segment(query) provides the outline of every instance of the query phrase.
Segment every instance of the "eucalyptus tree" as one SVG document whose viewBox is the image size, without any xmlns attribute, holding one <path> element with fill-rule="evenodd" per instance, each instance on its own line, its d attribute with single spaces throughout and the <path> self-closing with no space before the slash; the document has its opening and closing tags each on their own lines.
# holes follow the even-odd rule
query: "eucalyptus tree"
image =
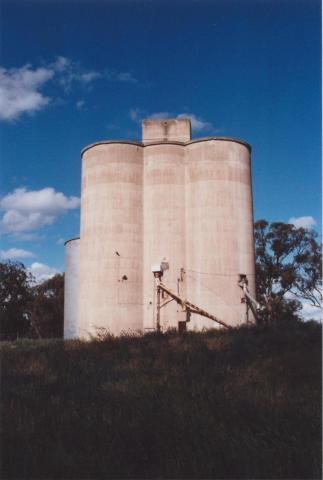
<svg viewBox="0 0 323 480">
<path fill-rule="evenodd" d="M 269 223 L 265 220 L 260 220 L 255 223 L 256 280 L 257 284 L 257 294 L 258 300 L 263 306 L 263 320 L 272 321 L 281 317 L 290 317 L 297 316 L 297 312 L 301 309 L 301 300 L 305 300 L 314 306 L 320 308 L 322 300 L 322 252 L 321 245 L 317 242 L 318 235 L 315 231 L 303 228 L 298 228 L 293 225 L 280 222 Z"/>
</svg>

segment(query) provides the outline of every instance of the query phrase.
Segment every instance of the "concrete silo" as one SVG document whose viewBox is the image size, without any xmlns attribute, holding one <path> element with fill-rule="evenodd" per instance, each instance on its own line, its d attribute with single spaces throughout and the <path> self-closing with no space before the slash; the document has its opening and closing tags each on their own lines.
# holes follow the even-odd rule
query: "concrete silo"
<svg viewBox="0 0 323 480">
<path fill-rule="evenodd" d="M 156 283 L 152 274 L 152 265 L 163 264 L 163 283 L 171 290 L 229 325 L 234 326 L 246 321 L 246 303 L 242 303 L 243 293 L 238 283 L 240 273 L 247 276 L 250 294 L 255 297 L 255 281 L 252 200 L 250 164 L 250 146 L 243 141 L 231 138 L 211 137 L 191 140 L 191 128 L 189 119 L 143 120 L 143 142 L 108 141 L 90 145 L 83 150 L 81 216 L 79 313 L 78 336 L 96 335 L 101 327 L 117 335 L 124 331 L 156 329 Z M 190 318 L 187 327 L 193 329 L 216 327 L 215 322 L 198 314 L 193 307 L 190 317 L 183 313 L 183 303 L 172 301 L 173 297 L 163 289 L 162 296 L 163 308 L 159 310 L 162 330 L 173 327 Z"/>
<path fill-rule="evenodd" d="M 192 301 L 231 325 L 236 325 L 246 321 L 246 305 L 241 302 L 241 290 L 238 284 L 239 274 L 246 274 L 249 282 L 249 289 L 255 297 L 254 282 L 255 278 L 252 205 L 250 166 L 250 147 L 244 142 L 229 138 L 218 138 L 214 137 L 193 141 L 185 147 L 186 151 L 186 277 L 188 296 Z M 212 327 L 212 321 L 200 316 L 193 316 L 191 327 Z"/>
<path fill-rule="evenodd" d="M 168 139 L 164 127 L 169 122 L 155 123 L 154 135 L 157 139 L 152 144 L 149 135 L 151 122 L 143 123 L 144 161 L 144 293 L 144 328 L 150 329 L 155 327 L 156 319 L 154 313 L 156 311 L 154 281 L 152 274 L 152 266 L 164 261 L 168 267 L 163 276 L 164 282 L 176 288 L 181 269 L 185 266 L 185 239 L 186 235 L 185 216 L 185 147 L 180 142 L 190 130 L 190 123 L 178 122 L 177 129 L 170 130 L 172 140 Z M 162 315 L 162 325 L 164 329 L 176 326 L 181 316 L 178 312 L 178 307 L 175 302 L 169 303 L 168 308 L 164 308 Z M 160 132 L 156 129 L 160 126 Z M 182 131 L 178 127 L 182 125 Z"/>
<path fill-rule="evenodd" d="M 64 288 L 64 338 L 68 339 L 77 337 L 79 333 L 78 329 L 79 313 L 79 302 L 78 298 L 79 294 L 79 254 L 80 238 L 78 237 L 65 242 L 65 265 Z"/>
<path fill-rule="evenodd" d="M 134 142 L 120 142 L 104 142 L 92 145 L 82 151 L 81 235 L 80 260 L 79 334 L 83 336 L 94 335 L 102 328 L 119 335 L 122 331 L 142 329 L 143 217 L 143 193 L 142 186 L 143 174 L 142 147 Z"/>
</svg>

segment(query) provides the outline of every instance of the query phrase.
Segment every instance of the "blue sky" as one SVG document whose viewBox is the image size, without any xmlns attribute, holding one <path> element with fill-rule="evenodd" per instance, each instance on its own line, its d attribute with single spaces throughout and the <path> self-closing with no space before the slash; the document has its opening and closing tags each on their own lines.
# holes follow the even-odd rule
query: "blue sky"
<svg viewBox="0 0 323 480">
<path fill-rule="evenodd" d="M 238 137 L 252 144 L 254 207 L 255 219 L 264 218 L 270 221 L 289 221 L 292 217 L 297 225 L 313 226 L 320 231 L 321 97 L 321 13 L 319 0 L 182 0 L 163 1 L 1 0 L 1 29 L 0 84 L 1 160 L 0 201 L 1 255 L 24 261 L 39 276 L 65 270 L 63 240 L 79 235 L 80 151 L 86 144 L 109 138 L 141 138 L 140 119 L 160 112 L 174 116 L 185 113 L 192 116 L 194 137 L 213 135 Z"/>
</svg>

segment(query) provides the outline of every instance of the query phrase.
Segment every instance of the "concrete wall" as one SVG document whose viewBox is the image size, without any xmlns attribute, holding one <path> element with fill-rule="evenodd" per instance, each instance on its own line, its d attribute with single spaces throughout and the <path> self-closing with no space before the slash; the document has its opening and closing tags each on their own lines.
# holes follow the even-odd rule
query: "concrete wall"
<svg viewBox="0 0 323 480">
<path fill-rule="evenodd" d="M 64 338 L 67 339 L 74 338 L 78 336 L 79 311 L 78 307 L 79 287 L 79 255 L 80 239 L 76 238 L 65 242 L 65 265 L 64 288 Z"/>
<path fill-rule="evenodd" d="M 119 142 L 115 143 L 98 144 L 84 152 L 82 168 L 81 229 L 80 272 L 80 336 L 96 335 L 98 329 L 103 328 L 112 333 L 119 334 L 123 331 L 142 329 L 143 217 L 142 199 L 143 195 L 142 185 L 143 177 L 142 147 L 135 144 Z"/>
<path fill-rule="evenodd" d="M 250 175 L 250 150 L 245 144 L 227 140 L 208 139 L 204 141 L 193 142 L 186 147 L 186 268 L 187 296 L 195 303 L 231 325 L 237 325 L 245 321 L 246 306 L 241 303 L 241 290 L 238 285 L 239 273 L 248 274 L 252 294 L 254 294 L 254 256 Z M 190 328 L 212 327 L 213 321 L 193 314 Z"/>
<path fill-rule="evenodd" d="M 247 274 L 251 293 L 255 296 L 255 284 L 252 203 L 250 175 L 250 148 L 245 143 L 228 139 L 219 139 L 209 138 L 202 141 L 192 141 L 184 145 L 165 143 L 146 146 L 144 152 L 144 302 L 146 306 L 144 314 L 144 328 L 155 326 L 156 319 L 152 316 L 155 310 L 154 285 L 150 266 L 164 260 L 169 261 L 169 269 L 164 274 L 163 281 L 172 289 L 199 306 L 231 325 L 237 325 L 246 321 L 246 306 L 241 301 L 241 290 L 238 283 L 240 273 Z M 161 323 L 164 328 L 176 327 L 179 320 L 184 320 L 181 308 L 173 301 L 161 311 Z M 208 328 L 217 326 L 212 320 L 193 314 L 189 325 L 190 329 Z M 185 274 L 181 275 L 181 268 L 185 269 Z"/>
<path fill-rule="evenodd" d="M 152 317 L 155 309 L 154 286 L 154 281 L 151 269 L 152 264 L 158 264 L 162 261 L 169 262 L 169 270 L 165 271 L 163 281 L 177 292 L 177 281 L 181 268 L 185 267 L 185 146 L 168 143 L 162 144 L 150 145 L 144 148 L 144 278 L 144 303 L 146 307 L 144 313 L 144 328 L 153 328 L 156 319 Z M 173 302 L 163 309 L 161 317 L 163 328 L 173 327 L 177 326 L 177 304 Z"/>
<path fill-rule="evenodd" d="M 111 141 L 97 143 L 86 148 L 83 152 L 82 177 L 79 318 L 78 336 L 95 335 L 101 327 L 117 335 L 124 331 L 156 328 L 154 279 L 151 270 L 152 265 L 163 261 L 169 263 L 169 269 L 165 271 L 163 281 L 172 289 L 229 324 L 236 325 L 246 321 L 246 306 L 241 303 L 241 290 L 238 285 L 239 274 L 247 274 L 251 293 L 255 295 L 255 282 L 252 201 L 249 145 L 242 141 L 218 136 L 190 141 L 190 125 L 187 119 L 143 121 L 143 142 Z M 161 310 L 162 328 L 177 327 L 178 321 L 185 318 L 180 307 L 173 301 Z M 193 314 L 188 328 L 198 329 L 218 326 L 210 320 Z"/>
</svg>

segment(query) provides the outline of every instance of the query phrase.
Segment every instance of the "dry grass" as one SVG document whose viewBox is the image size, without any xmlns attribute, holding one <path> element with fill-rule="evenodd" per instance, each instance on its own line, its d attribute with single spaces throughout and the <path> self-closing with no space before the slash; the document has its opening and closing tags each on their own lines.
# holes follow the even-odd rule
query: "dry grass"
<svg viewBox="0 0 323 480">
<path fill-rule="evenodd" d="M 228 331 L 216 331 L 179 335 L 173 332 L 165 335 L 125 336 L 120 338 L 106 337 L 87 343 L 76 341 L 25 341 L 2 344 L 2 478 L 44 479 L 175 478 L 250 479 L 321 478 L 321 326 L 313 323 L 280 326 L 244 328 Z"/>
</svg>

